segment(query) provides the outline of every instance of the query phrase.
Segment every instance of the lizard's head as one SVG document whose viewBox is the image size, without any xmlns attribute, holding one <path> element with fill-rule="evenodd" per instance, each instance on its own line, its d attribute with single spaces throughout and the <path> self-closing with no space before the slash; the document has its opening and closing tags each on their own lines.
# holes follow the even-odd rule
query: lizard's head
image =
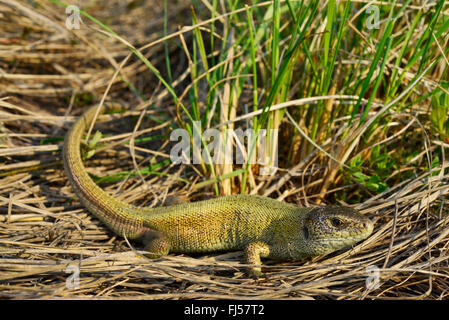
<svg viewBox="0 0 449 320">
<path fill-rule="evenodd" d="M 320 255 L 332 252 L 354 244 L 367 238 L 373 232 L 373 225 L 372 221 L 355 210 L 351 208 L 338 206 L 324 206 L 315 208 L 308 212 L 302 230 L 308 253 L 311 255 Z"/>
</svg>

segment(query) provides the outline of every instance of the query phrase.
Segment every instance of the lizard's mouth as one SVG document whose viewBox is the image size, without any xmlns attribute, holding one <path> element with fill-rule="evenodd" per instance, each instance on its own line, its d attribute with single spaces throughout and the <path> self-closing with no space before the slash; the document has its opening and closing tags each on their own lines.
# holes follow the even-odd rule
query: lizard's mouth
<svg viewBox="0 0 449 320">
<path fill-rule="evenodd" d="M 306 237 L 306 228 L 304 228 L 304 237 L 309 243 L 310 249 L 318 254 L 324 254 L 328 253 L 348 247 L 357 243 L 367 238 L 373 232 L 372 223 L 367 229 L 352 233 L 345 233 L 340 235 L 336 234 L 331 236 L 332 235 L 323 235 L 315 237 L 311 234 L 309 230 L 307 231 L 308 239 Z"/>
<path fill-rule="evenodd" d="M 318 240 L 318 242 L 323 243 L 331 243 L 335 244 L 342 243 L 340 244 L 354 243 L 362 240 L 366 238 L 368 236 L 366 235 L 359 235 L 350 237 L 332 238 L 322 238 Z"/>
<path fill-rule="evenodd" d="M 372 230 L 368 230 L 365 232 L 363 232 L 359 234 L 348 236 L 341 237 L 325 238 L 316 239 L 316 242 L 320 244 L 322 246 L 326 246 L 329 248 L 335 249 L 337 250 L 354 244 L 367 238 L 372 232 Z"/>
</svg>

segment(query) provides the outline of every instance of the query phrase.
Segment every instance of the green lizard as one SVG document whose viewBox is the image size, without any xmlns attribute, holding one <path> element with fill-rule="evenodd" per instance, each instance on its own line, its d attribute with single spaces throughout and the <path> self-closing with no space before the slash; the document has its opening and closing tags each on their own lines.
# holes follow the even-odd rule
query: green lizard
<svg viewBox="0 0 449 320">
<path fill-rule="evenodd" d="M 261 275 L 261 258 L 284 259 L 297 260 L 308 257 L 327 254 L 352 245 L 366 238 L 372 233 L 373 224 L 370 220 L 351 208 L 335 206 L 313 207 L 302 208 L 266 197 L 251 195 L 236 195 L 221 197 L 203 201 L 153 208 L 137 207 L 116 199 L 97 186 L 89 176 L 82 162 L 80 148 L 81 138 L 87 126 L 91 123 L 96 111 L 95 105 L 78 119 L 65 137 L 63 152 L 63 161 L 66 173 L 73 189 L 84 206 L 114 232 L 129 239 L 141 240 L 150 256 L 166 255 L 170 252 L 181 253 L 207 252 L 227 250 L 244 250 L 246 263 L 250 265 L 248 273 L 256 277 Z"/>
</svg>

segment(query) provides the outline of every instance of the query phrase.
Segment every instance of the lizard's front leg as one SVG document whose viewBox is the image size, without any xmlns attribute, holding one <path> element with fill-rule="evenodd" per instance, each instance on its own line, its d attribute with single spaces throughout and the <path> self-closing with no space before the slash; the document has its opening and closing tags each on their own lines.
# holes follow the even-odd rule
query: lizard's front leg
<svg viewBox="0 0 449 320">
<path fill-rule="evenodd" d="M 256 266 L 252 266 L 248 268 L 248 272 L 249 276 L 254 277 L 260 277 L 262 274 L 261 267 L 261 258 L 269 257 L 268 256 L 270 252 L 270 248 L 268 244 L 264 242 L 260 241 L 255 241 L 257 242 L 252 242 L 248 244 L 245 248 L 245 263 L 253 265 L 258 265 Z"/>
</svg>

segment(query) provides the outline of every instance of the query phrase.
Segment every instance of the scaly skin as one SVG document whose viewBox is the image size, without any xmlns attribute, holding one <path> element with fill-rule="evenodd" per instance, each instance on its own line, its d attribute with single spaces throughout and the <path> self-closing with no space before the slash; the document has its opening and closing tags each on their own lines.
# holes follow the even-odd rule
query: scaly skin
<svg viewBox="0 0 449 320">
<path fill-rule="evenodd" d="M 334 206 L 301 208 L 266 197 L 251 195 L 233 195 L 202 201 L 155 208 L 136 207 L 116 199 L 98 187 L 88 175 L 82 162 L 80 150 L 81 137 L 87 126 L 91 123 L 97 107 L 91 107 L 84 115 L 80 117 L 66 135 L 63 152 L 63 160 L 66 173 L 75 192 L 85 207 L 118 235 L 143 242 L 150 256 L 166 255 L 170 252 L 187 253 L 226 250 L 244 250 L 246 263 L 254 266 L 249 267 L 249 274 L 255 276 L 261 275 L 261 258 L 284 259 L 298 260 L 307 257 L 326 254 L 354 244 L 366 238 L 372 233 L 374 223 L 351 208 Z"/>
</svg>

